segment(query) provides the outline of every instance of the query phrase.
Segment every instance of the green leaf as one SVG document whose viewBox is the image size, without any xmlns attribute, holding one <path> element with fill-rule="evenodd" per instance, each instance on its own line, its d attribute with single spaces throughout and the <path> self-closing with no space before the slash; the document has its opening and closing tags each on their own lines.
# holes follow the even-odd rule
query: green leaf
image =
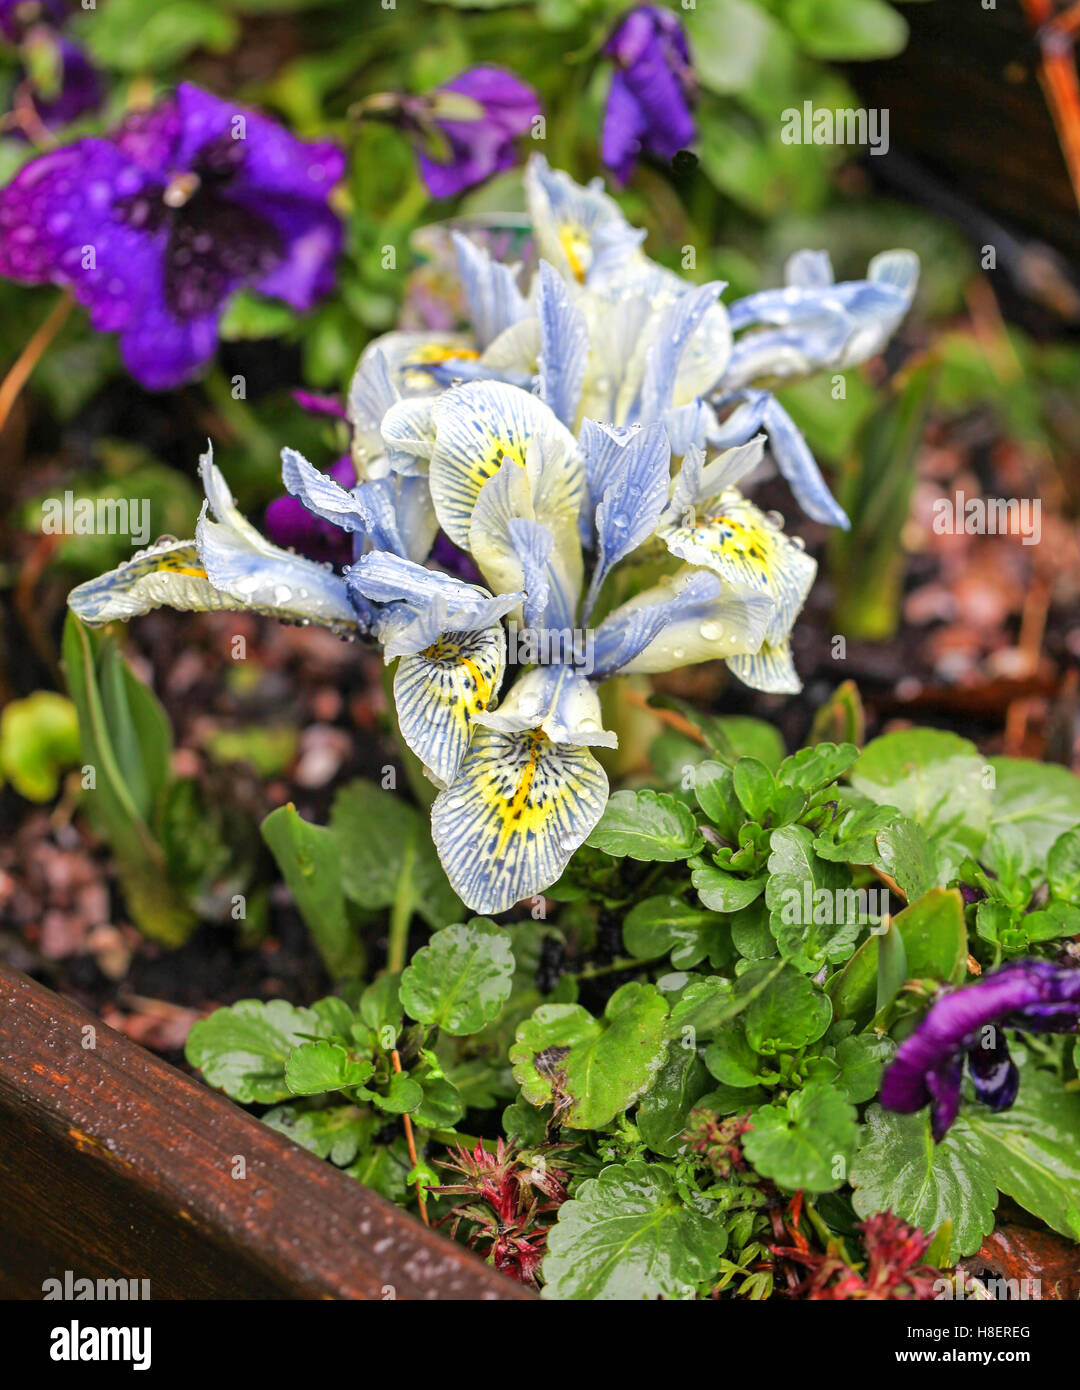
<svg viewBox="0 0 1080 1390">
<path fill-rule="evenodd" d="M 146 935 L 171 947 L 182 945 L 199 923 L 181 883 L 175 882 L 152 817 L 171 783 L 172 734 L 164 711 L 154 695 L 134 677 L 111 637 L 89 632 L 69 611 L 63 635 L 63 663 L 70 694 L 78 712 L 83 763 L 93 769 L 95 780 L 83 803 L 96 829 L 110 842 L 131 916 Z"/>
<path fill-rule="evenodd" d="M 816 974 L 826 962 L 844 961 L 853 953 L 860 928 L 859 899 L 846 868 L 817 857 L 813 849 L 814 836 L 805 826 L 793 825 L 774 830 L 770 841 L 769 876 L 764 898 L 770 911 L 770 928 L 782 956 L 805 974 Z"/>
<path fill-rule="evenodd" d="M 262 1116 L 264 1123 L 322 1159 L 328 1159 L 337 1166 L 344 1167 L 354 1162 L 360 1151 L 368 1146 L 382 1122 L 369 1111 L 350 1105 L 340 1105 L 317 1110 L 304 1110 L 294 1105 L 282 1105 Z"/>
<path fill-rule="evenodd" d="M 359 778 L 341 787 L 331 808 L 330 829 L 339 841 L 342 870 L 342 885 L 347 896 L 362 907 L 373 911 L 393 906 L 400 892 L 406 896 L 411 911 L 418 912 L 434 930 L 462 916 L 462 905 L 449 886 L 432 843 L 428 821 L 403 799 L 401 792 L 381 789 L 373 783 Z"/>
<path fill-rule="evenodd" d="M 686 1206 L 677 1195 L 673 1178 L 661 1166 L 637 1162 L 610 1166 L 580 1184 L 573 1198 L 561 1205 L 557 1222 L 550 1232 L 543 1266 L 545 1299 L 596 1300 L 691 1299 L 716 1276 L 727 1239 L 726 1229 L 715 1216 L 707 1216 Z"/>
<path fill-rule="evenodd" d="M 1017 1099 L 1010 1109 L 997 1113 L 977 1104 L 966 1105 L 963 1117 L 975 1137 L 975 1147 L 999 1189 L 1054 1230 L 1074 1241 L 1080 1241 L 1080 1094 L 1065 1091 L 1057 1076 L 1022 1060 L 1017 1051 L 1021 1077 Z"/>
<path fill-rule="evenodd" d="M 639 1104 L 635 1118 L 640 1135 L 653 1153 L 673 1157 L 683 1146 L 683 1136 L 689 1111 L 710 1086 L 709 1076 L 694 1047 L 685 1045 L 681 1039 L 669 1043 L 666 1057 L 652 1085 Z"/>
<path fill-rule="evenodd" d="M 648 1090 L 666 1055 L 668 1003 L 653 985 L 630 983 L 610 997 L 602 1019 L 595 1019 L 584 1007 L 574 1004 L 543 1004 L 517 1030 L 516 1041 L 509 1054 L 515 1078 L 525 1099 L 535 1106 L 555 1104 L 557 1122 L 574 1129 L 602 1129 Z"/>
<path fill-rule="evenodd" d="M 835 61 L 887 58 L 900 53 L 907 43 L 908 29 L 906 21 L 884 0 L 787 0 L 783 12 L 784 20 L 803 48 L 813 57 Z"/>
<path fill-rule="evenodd" d="M 885 735 L 869 743 L 851 772 L 851 785 L 876 803 L 893 806 L 922 825 L 940 853 L 943 877 L 949 878 L 966 854 L 977 855 L 990 828 L 990 794 L 987 782 L 987 765 L 970 742 L 950 733 L 928 729 L 911 729 Z"/>
<path fill-rule="evenodd" d="M 743 878 L 714 866 L 698 861 L 692 868 L 691 881 L 705 907 L 715 912 L 732 913 L 745 908 L 761 895 L 765 888 L 766 880 L 765 876 L 749 879 Z"/>
<path fill-rule="evenodd" d="M 992 800 L 992 825 L 1013 825 L 1023 834 L 1035 863 L 1045 863 L 1051 847 L 1060 836 L 1080 823 L 1080 778 L 1064 767 L 1027 760 L 998 757 L 989 760 L 995 776 Z"/>
<path fill-rule="evenodd" d="M 735 793 L 747 814 L 748 819 L 764 824 L 769 814 L 776 789 L 775 779 L 769 769 L 762 762 L 752 757 L 744 756 L 737 759 L 733 768 L 733 785 Z"/>
<path fill-rule="evenodd" d="M 895 1052 L 895 1045 L 889 1037 L 879 1037 L 874 1032 L 842 1038 L 836 1049 L 836 1060 L 839 1070 L 835 1083 L 852 1103 L 858 1104 L 873 1098 L 878 1092 L 884 1067 Z"/>
<path fill-rule="evenodd" d="M 78 714 L 73 702 L 56 692 L 39 689 L 26 698 L 9 701 L 0 714 L 0 774 L 9 780 L 19 794 L 35 802 L 49 802 L 58 792 L 61 773 L 79 762 L 80 747 Z"/>
<path fill-rule="evenodd" d="M 828 997 L 815 983 L 786 964 L 752 999 L 743 1016 L 747 1039 L 755 1052 L 768 1056 L 802 1047 L 822 1036 L 832 1020 L 832 1007 Z"/>
<path fill-rule="evenodd" d="M 324 1001 L 312 1008 L 297 1008 L 280 999 L 267 1002 L 245 1000 L 218 1010 L 194 1025 L 189 1033 L 184 1054 L 190 1064 L 201 1071 L 208 1085 L 225 1091 L 232 1099 L 245 1103 L 272 1103 L 290 1098 L 293 1094 L 286 1082 L 286 1064 L 292 1051 L 312 1038 L 337 1036 L 340 1020 L 335 1005 L 350 1015 L 343 1001 Z"/>
<path fill-rule="evenodd" d="M 706 758 L 694 768 L 694 788 L 695 796 L 702 811 L 720 830 L 724 837 L 733 842 L 737 839 L 738 831 L 746 818 L 735 794 L 731 768 L 722 762 Z"/>
<path fill-rule="evenodd" d="M 743 1138 L 744 1152 L 759 1173 L 774 1180 L 780 1187 L 792 1191 L 800 1189 L 812 1192 L 834 1191 L 845 1183 L 857 1135 L 856 1111 L 838 1089 L 825 1083 L 815 1082 L 789 1096 L 785 1104 L 776 1104 L 759 1108 L 751 1117 L 753 1127 Z"/>
<path fill-rule="evenodd" d="M 742 1021 L 737 1019 L 730 1021 L 718 1029 L 705 1051 L 705 1064 L 710 1074 L 717 1080 L 726 1085 L 738 1088 L 747 1088 L 756 1086 L 766 1067 L 761 1058 L 748 1043 Z"/>
<path fill-rule="evenodd" d="M 934 848 L 925 830 L 915 822 L 905 817 L 896 817 L 877 833 L 878 858 L 872 862 L 891 876 L 903 892 L 909 903 L 916 901 L 939 883 L 939 873 Z"/>
<path fill-rule="evenodd" d="M 934 889 L 891 919 L 890 931 L 898 931 L 903 941 L 909 978 L 937 980 L 958 985 L 966 975 L 967 937 L 962 900 L 957 890 Z M 868 938 L 838 974 L 829 981 L 828 990 L 838 1019 L 853 1018 L 865 1023 L 874 1012 L 878 973 L 879 936 L 873 935 Z"/>
<path fill-rule="evenodd" d="M 364 965 L 364 951 L 358 934 L 349 924 L 343 890 L 339 840 L 330 830 L 311 824 L 300 817 L 292 802 L 269 813 L 260 826 L 263 838 L 270 849 L 325 964 L 332 976 L 341 979 L 361 973 Z"/>
<path fill-rule="evenodd" d="M 372 1097 L 373 1102 L 380 1110 L 390 1114 L 405 1114 L 417 1111 L 424 1102 L 424 1092 L 420 1084 L 404 1073 L 393 1073 L 390 1078 L 387 1095 L 376 1095 Z"/>
<path fill-rule="evenodd" d="M 1047 872 L 1049 879 L 1049 889 L 1056 898 L 1062 898 L 1076 906 L 1080 906 L 1080 826 L 1075 826 L 1058 837 L 1051 846 L 1047 863 Z"/>
<path fill-rule="evenodd" d="M 855 1211 L 864 1219 L 877 1212 L 890 1211 L 929 1234 L 951 1220 L 952 1239 L 949 1263 L 976 1252 L 993 1225 L 997 1191 L 992 1173 L 963 1115 L 956 1120 L 940 1143 L 935 1144 L 930 1133 L 928 1111 L 903 1116 L 874 1104 L 867 1109 L 850 1175 Z"/>
<path fill-rule="evenodd" d="M 835 743 L 849 742 L 861 747 L 865 734 L 865 714 L 855 682 L 849 680 L 841 683 L 815 714 L 807 742 L 812 745 L 827 739 Z"/>
<path fill-rule="evenodd" d="M 820 790 L 835 781 L 854 764 L 859 756 L 859 749 L 852 743 L 844 743 L 838 746 L 828 742 L 820 742 L 815 745 L 804 748 L 784 760 L 777 771 L 776 780 L 782 785 L 806 792 Z"/>
<path fill-rule="evenodd" d="M 651 790 L 633 791 L 626 790 L 615 793 L 610 799 L 601 818 L 585 843 L 611 855 L 649 862 L 672 862 L 689 858 L 701 848 L 703 841 L 688 807 L 672 795 Z"/>
<path fill-rule="evenodd" d="M 374 1069 L 370 1060 L 351 1053 L 339 1044 L 328 1040 L 303 1042 L 290 1053 L 286 1062 L 285 1079 L 289 1091 L 295 1095 L 314 1095 L 362 1085 L 371 1077 Z"/>
<path fill-rule="evenodd" d="M 623 922 L 623 939 L 627 952 L 639 959 L 651 959 L 671 953 L 671 962 L 676 969 L 689 970 L 711 955 L 721 958 L 725 950 L 727 933 L 722 920 L 712 912 L 694 907 L 671 895 L 660 895 L 643 900 L 628 913 Z"/>
<path fill-rule="evenodd" d="M 467 925 L 453 925 L 436 932 L 425 947 L 419 950 L 401 976 L 400 1001 L 407 1013 L 420 1022 L 437 1027 L 454 1036 L 475 1033 L 497 1016 L 510 994 L 515 965 L 508 934 L 484 919 L 475 919 Z"/>
</svg>

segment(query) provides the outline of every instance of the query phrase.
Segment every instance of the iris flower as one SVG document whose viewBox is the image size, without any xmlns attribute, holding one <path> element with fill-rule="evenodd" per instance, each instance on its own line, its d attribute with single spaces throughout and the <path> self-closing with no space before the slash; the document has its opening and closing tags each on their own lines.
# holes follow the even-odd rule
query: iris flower
<svg viewBox="0 0 1080 1390">
<path fill-rule="evenodd" d="M 131 116 L 108 138 L 88 137 L 47 153 L 25 165 L 0 194 L 0 274 L 28 284 L 51 282 L 71 289 L 99 331 L 119 333 L 125 366 L 148 389 L 166 389 L 191 377 L 215 353 L 220 315 L 233 292 L 246 286 L 306 311 L 331 287 L 344 232 L 326 199 L 345 169 L 342 152 L 328 142 L 304 144 L 275 123 L 185 83 L 155 108 Z"/>
<path fill-rule="evenodd" d="M 355 482 L 337 481 L 288 448 L 282 453 L 284 488 L 317 520 L 341 531 L 352 557 L 337 572 L 265 540 L 240 516 L 208 455 L 202 465 L 208 501 L 193 542 L 165 542 L 70 594 L 70 606 L 87 623 L 102 623 L 166 604 L 181 608 L 246 608 L 359 636 L 379 644 L 394 670 L 394 697 L 401 735 L 439 789 L 432 811 L 433 838 L 452 887 L 474 911 L 498 913 L 551 887 L 604 811 L 609 784 L 594 750 L 615 747 L 617 736 L 603 725 L 600 688 L 617 673 L 660 672 L 719 657 L 759 689 L 797 689 L 787 642 L 814 575 L 814 561 L 739 489 L 763 458 L 766 438 L 753 430 L 718 447 L 711 437 L 725 430 L 708 399 L 731 359 L 731 332 L 718 285 L 693 287 L 645 259 L 636 233 L 598 187 L 583 189 L 534 160 L 528 175 L 531 221 L 539 258 L 529 278 L 462 236 L 454 243 L 470 323 L 461 333 L 390 333 L 365 349 L 347 395 Z M 793 457 L 773 432 L 773 453 Z"/>
<path fill-rule="evenodd" d="M 1020 1076 L 1010 1056 L 1004 1030 L 1010 1028 L 1036 1032 L 1075 1032 L 1080 1022 L 1080 969 L 1058 966 L 1044 960 L 1028 959 L 1010 963 L 968 987 L 946 993 L 938 999 L 910 1037 L 900 1047 L 884 1076 L 880 1098 L 884 1107 L 907 1114 L 931 1104 L 931 1127 L 935 1142 L 942 1139 L 958 1113 L 966 1058 L 977 1098 L 997 1112 L 1009 1108 L 1016 1098 Z"/>
</svg>

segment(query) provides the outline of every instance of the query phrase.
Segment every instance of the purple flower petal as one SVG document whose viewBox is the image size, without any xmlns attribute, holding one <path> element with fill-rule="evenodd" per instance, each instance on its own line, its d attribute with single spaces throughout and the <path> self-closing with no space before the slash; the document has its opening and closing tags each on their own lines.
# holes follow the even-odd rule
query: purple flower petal
<svg viewBox="0 0 1080 1390">
<path fill-rule="evenodd" d="M 622 182 L 626 180 L 640 151 L 646 150 L 668 160 L 694 140 L 696 134 L 691 109 L 694 86 L 688 44 L 679 20 L 669 11 L 642 5 L 621 20 L 603 48 L 617 65 L 606 107 L 601 156 Z"/>
<path fill-rule="evenodd" d="M 436 120 L 451 146 L 451 159 L 444 163 L 433 160 L 424 150 L 417 149 L 417 158 L 421 174 L 431 194 L 438 198 L 450 197 L 512 166 L 515 158 L 513 139 L 526 132 L 543 106 L 535 90 L 508 71 L 493 66 L 481 66 L 463 72 L 438 90 L 466 95 L 481 106 L 483 113 L 477 120 Z"/>
<path fill-rule="evenodd" d="M 31 161 L 0 194 L 0 274 L 29 283 L 51 282 L 71 287 L 98 330 L 120 332 L 122 356 L 133 376 L 152 389 L 163 389 L 189 378 L 215 351 L 220 314 L 233 291 L 249 285 L 304 310 L 331 287 L 344 232 L 325 199 L 344 169 L 342 152 L 326 142 L 305 144 L 265 117 L 243 111 L 186 83 L 153 110 L 128 117 L 111 140 L 85 139 Z"/>
<path fill-rule="evenodd" d="M 76 45 L 65 39 L 57 39 L 57 45 L 62 65 L 60 91 L 52 100 L 46 100 L 34 95 L 34 107 L 43 125 L 50 130 L 70 123 L 87 112 L 95 109 L 101 104 L 103 92 L 98 74 L 84 54 Z"/>
<path fill-rule="evenodd" d="M 1002 1031 L 1006 1028 L 1065 1031 L 1075 1029 L 1080 1018 L 1080 971 L 1039 960 L 1023 960 L 1007 965 L 966 988 L 951 991 L 936 1001 L 912 1035 L 901 1045 L 883 1080 L 880 1098 L 884 1107 L 908 1114 L 934 1099 L 933 1132 L 939 1140 L 955 1115 L 964 1055 L 970 1056 L 977 1094 L 1002 1109 L 1015 1099 L 1016 1081 Z"/>
</svg>

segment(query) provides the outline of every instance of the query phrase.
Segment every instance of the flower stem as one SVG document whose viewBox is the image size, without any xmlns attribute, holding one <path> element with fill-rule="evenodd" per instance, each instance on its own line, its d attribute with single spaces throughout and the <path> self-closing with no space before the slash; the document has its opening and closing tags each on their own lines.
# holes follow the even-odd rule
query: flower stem
<svg viewBox="0 0 1080 1390">
<path fill-rule="evenodd" d="M 0 432 L 4 427 L 9 415 L 23 387 L 47 349 L 62 328 L 71 310 L 73 301 L 65 293 L 55 304 L 46 318 L 30 339 L 0 385 Z"/>
<path fill-rule="evenodd" d="M 406 1139 L 411 1162 L 414 1169 L 419 1165 L 412 1124 L 409 1115 L 405 1114 L 403 1118 Z M 415 1184 L 419 1205 L 421 1220 L 425 1226 L 430 1224 L 426 1207 L 426 1199 L 423 1185 L 418 1179 Z M 392 1063 L 396 1073 L 401 1074 L 402 1068 L 398 1051 L 394 1049 L 391 1054 Z"/>
<path fill-rule="evenodd" d="M 387 970 L 391 973 L 399 972 L 405 968 L 408 942 L 408 933 L 414 902 L 411 878 L 416 852 L 415 839 L 410 839 L 406 845 L 391 911 L 388 939 Z"/>
</svg>

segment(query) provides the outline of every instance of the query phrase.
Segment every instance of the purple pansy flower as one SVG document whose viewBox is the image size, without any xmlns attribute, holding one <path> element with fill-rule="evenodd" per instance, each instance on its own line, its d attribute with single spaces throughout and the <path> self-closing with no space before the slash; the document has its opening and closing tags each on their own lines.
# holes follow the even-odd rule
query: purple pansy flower
<svg viewBox="0 0 1080 1390">
<path fill-rule="evenodd" d="M 646 4 L 633 10 L 620 21 L 602 50 L 613 58 L 616 65 L 605 112 L 601 153 L 604 162 L 624 184 L 643 150 L 668 160 L 694 140 L 696 131 L 690 109 L 695 95 L 688 40 L 679 21 L 671 11 Z"/>
<path fill-rule="evenodd" d="M 27 283 L 69 285 L 99 331 L 120 333 L 123 358 L 132 375 L 150 389 L 165 389 L 190 378 L 215 351 L 220 313 L 234 291 L 246 286 L 305 311 L 330 288 L 344 233 L 326 198 L 344 170 L 344 154 L 329 142 L 304 143 L 268 118 L 246 112 L 185 83 L 157 107 L 130 117 L 109 139 L 88 137 L 29 162 L 0 193 L 0 274 Z"/>
<path fill-rule="evenodd" d="M 101 103 L 102 87 L 98 75 L 81 50 L 73 43 L 57 34 L 56 29 L 68 16 L 63 0 L 0 0 L 0 37 L 17 47 L 23 60 L 18 71 L 18 80 L 26 83 L 37 119 L 49 130 L 69 123 Z M 49 90 L 44 90 L 31 74 L 39 76 L 43 73 L 50 74 Z"/>
<path fill-rule="evenodd" d="M 438 88 L 422 96 L 385 92 L 365 99 L 357 108 L 361 115 L 399 125 L 415 139 L 418 167 L 431 196 L 446 199 L 514 165 L 514 138 L 526 133 L 543 107 L 538 93 L 514 74 L 496 66 L 482 65 L 465 71 Z"/>
<path fill-rule="evenodd" d="M 1058 966 L 1046 961 L 1030 959 L 1014 962 L 992 973 L 970 987 L 949 992 L 937 1000 L 912 1035 L 900 1047 L 884 1077 L 880 1097 L 884 1107 L 907 1114 L 932 1104 L 931 1127 L 935 1141 L 940 1141 L 957 1115 L 961 1096 L 964 1058 L 968 1059 L 976 1096 L 995 1111 L 1008 1108 L 1016 1098 L 1019 1077 L 1003 1032 L 1007 1027 L 1039 1032 L 1075 1032 L 1080 1021 L 1080 969 Z"/>
</svg>

